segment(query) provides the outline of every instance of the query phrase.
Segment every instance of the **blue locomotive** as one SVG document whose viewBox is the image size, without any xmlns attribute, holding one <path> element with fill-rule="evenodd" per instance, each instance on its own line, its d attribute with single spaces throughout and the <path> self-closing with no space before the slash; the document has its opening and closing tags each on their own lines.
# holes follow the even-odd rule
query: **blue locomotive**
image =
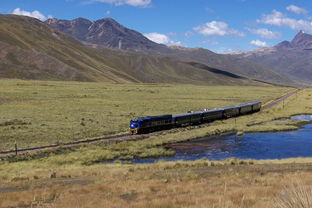
<svg viewBox="0 0 312 208">
<path fill-rule="evenodd" d="M 151 132 L 160 130 L 173 128 L 193 125 L 197 125 L 203 123 L 211 122 L 217 120 L 230 118 L 248 114 L 260 111 L 262 102 L 253 102 L 251 103 L 243 104 L 235 106 L 230 106 L 228 107 L 209 110 L 205 110 L 201 111 L 170 115 L 166 115 L 150 116 L 132 119 L 130 122 L 130 134 L 138 134 Z"/>
</svg>

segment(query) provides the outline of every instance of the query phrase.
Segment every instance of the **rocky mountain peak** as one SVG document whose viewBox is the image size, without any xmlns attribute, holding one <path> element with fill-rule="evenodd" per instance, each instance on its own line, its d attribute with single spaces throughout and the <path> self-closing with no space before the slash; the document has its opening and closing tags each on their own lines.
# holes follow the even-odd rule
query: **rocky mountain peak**
<svg viewBox="0 0 312 208">
<path fill-rule="evenodd" d="M 301 48 L 311 48 L 312 46 L 312 35 L 308 34 L 301 30 L 301 31 L 297 33 L 297 34 L 291 42 L 292 47 Z"/>
<path fill-rule="evenodd" d="M 66 33 L 72 36 L 86 44 L 96 46 L 94 47 L 102 46 L 106 47 L 126 50 L 139 51 L 150 52 L 157 51 L 171 51 L 167 46 L 158 44 L 149 40 L 144 36 L 140 33 L 133 30 L 127 28 L 120 24 L 115 20 L 111 18 L 105 18 L 94 21 L 93 22 L 89 20 L 82 18 L 78 18 L 73 20 L 63 20 L 51 19 L 46 21 L 47 23 L 56 28 L 62 32 Z"/>
<path fill-rule="evenodd" d="M 234 56 L 242 58 L 246 58 L 250 60 L 265 66 L 271 68 L 277 72 L 277 73 L 281 73 L 291 77 L 292 79 L 300 82 L 301 83 L 305 83 L 312 84 L 312 61 L 312 35 L 308 34 L 301 30 L 296 35 L 291 41 L 284 41 L 280 43 L 273 47 L 264 48 L 261 52 L 258 48 L 258 50 L 248 51 L 247 52 L 234 54 Z"/>
<path fill-rule="evenodd" d="M 77 18 L 71 21 L 79 23 L 85 22 L 86 23 L 93 23 L 89 20 L 84 18 L 78 17 L 80 18 Z"/>
<path fill-rule="evenodd" d="M 112 18 L 104 18 L 102 19 L 96 20 L 95 23 L 103 23 L 110 24 L 118 26 L 121 26 L 117 21 Z"/>
<path fill-rule="evenodd" d="M 100 37 L 104 35 L 107 35 L 114 34 L 118 36 L 124 36 L 128 34 L 126 33 L 130 31 L 130 30 L 126 28 L 113 19 L 111 18 L 103 18 L 105 19 L 101 19 L 94 22 L 93 23 L 89 29 L 89 33 L 90 32 Z"/>
</svg>

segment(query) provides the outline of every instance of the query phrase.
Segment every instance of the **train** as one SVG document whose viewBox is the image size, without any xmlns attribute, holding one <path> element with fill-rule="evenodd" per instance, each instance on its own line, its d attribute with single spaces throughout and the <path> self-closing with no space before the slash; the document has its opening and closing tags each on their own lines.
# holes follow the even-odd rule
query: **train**
<svg viewBox="0 0 312 208">
<path fill-rule="evenodd" d="M 230 118 L 249 114 L 254 113 L 260 111 L 262 103 L 260 102 L 252 102 L 250 103 L 214 109 L 206 109 L 199 111 L 185 113 L 179 114 L 171 114 L 152 116 L 141 117 L 130 120 L 129 130 L 131 134 L 140 134 L 152 132 L 162 130 L 168 129 L 188 126 L 195 125 L 199 125 L 205 123 L 212 122 L 216 120 L 226 119 Z"/>
</svg>

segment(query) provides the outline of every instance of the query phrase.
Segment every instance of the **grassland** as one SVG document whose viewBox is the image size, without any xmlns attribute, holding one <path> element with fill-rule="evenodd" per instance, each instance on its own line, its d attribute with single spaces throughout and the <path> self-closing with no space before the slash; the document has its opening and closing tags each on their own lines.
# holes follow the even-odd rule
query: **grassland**
<svg viewBox="0 0 312 208">
<path fill-rule="evenodd" d="M 191 162 L 160 162 L 153 164 L 98 164 L 99 161 L 110 159 L 131 159 L 135 157 L 146 157 L 175 154 L 163 148 L 164 144 L 205 136 L 231 132 L 280 131 L 297 129 L 301 123 L 287 120 L 279 120 L 297 114 L 312 113 L 312 89 L 305 89 L 273 108 L 258 113 L 237 118 L 214 122 L 197 127 L 182 128 L 159 134 L 143 140 L 107 145 L 90 145 L 66 150 L 62 149 L 40 155 L 31 155 L 0 161 L 0 208 L 15 207 L 51 207 L 55 208 L 102 207 L 136 207 L 167 208 L 171 207 L 258 208 L 262 207 L 285 208 L 288 200 L 295 198 L 311 201 L 312 172 L 312 158 L 300 158 L 281 160 L 267 160 L 263 161 L 230 159 L 223 161 L 214 161 L 202 160 Z M 114 135 L 126 133 L 129 119 L 133 117 L 166 113 L 175 113 L 236 104 L 257 100 L 267 102 L 293 89 L 270 87 L 240 87 L 175 85 L 151 84 L 123 84 L 119 85 L 96 83 L 23 81 L 19 80 L 1 80 L 0 99 L 0 134 L 2 149 L 9 149 L 15 139 L 23 147 L 66 142 L 104 135 Z"/>
<path fill-rule="evenodd" d="M 61 143 L 80 140 L 92 137 L 118 135 L 127 133 L 129 120 L 134 117 L 172 113 L 180 113 L 189 111 L 238 104 L 258 100 L 266 102 L 292 89 L 289 88 L 273 87 L 249 87 L 215 86 L 176 85 L 154 84 L 115 84 L 93 83 L 65 82 L 27 81 L 15 80 L 0 80 L 0 151 L 12 149 L 16 140 L 19 148 Z"/>
<path fill-rule="evenodd" d="M 46 169 L 40 171 L 22 172 L 18 175 L 1 177 L 0 190 L 0 208 L 17 207 L 90 208 L 96 207 L 115 208 L 119 207 L 160 208 L 178 207 L 239 208 L 268 208 L 282 208 L 284 203 L 291 199 L 293 203 L 301 197 L 311 203 L 312 171 L 311 159 L 272 161 L 243 161 L 230 159 L 226 161 L 218 162 L 205 161 L 187 162 L 163 162 L 147 165 L 98 165 L 87 168 Z M 294 194 L 285 195 L 285 190 Z M 309 208 L 309 206 L 300 205 L 301 208 Z M 293 208 L 297 206 L 283 206 Z"/>
</svg>

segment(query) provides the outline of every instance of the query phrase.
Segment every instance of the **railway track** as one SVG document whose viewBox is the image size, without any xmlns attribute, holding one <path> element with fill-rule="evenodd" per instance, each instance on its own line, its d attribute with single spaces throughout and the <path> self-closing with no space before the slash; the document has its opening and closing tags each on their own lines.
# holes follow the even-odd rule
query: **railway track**
<svg viewBox="0 0 312 208">
<path fill-rule="evenodd" d="M 62 144 L 56 144 L 36 147 L 19 149 L 15 150 L 4 151 L 0 151 L 0 158 L 6 157 L 18 154 L 34 153 L 42 151 L 46 151 L 56 149 L 62 147 L 64 148 L 69 147 L 73 147 L 80 146 L 86 144 L 93 144 L 101 142 L 102 143 L 109 144 L 122 142 L 127 141 L 133 141 L 142 139 L 147 138 L 151 136 L 158 135 L 160 135 L 167 132 L 172 130 L 165 130 L 163 131 L 157 132 L 153 132 L 148 134 L 138 135 L 132 135 L 128 134 L 108 137 L 102 137 L 86 140 L 84 140 Z M 276 99 L 262 107 L 263 110 L 271 108 L 282 102 L 286 99 L 299 92 L 302 89 L 298 89 L 296 90 Z"/>
<path fill-rule="evenodd" d="M 302 90 L 303 89 L 296 89 L 296 90 L 286 94 L 281 97 L 280 97 L 269 103 L 263 106 L 262 109 L 265 110 L 273 107 L 277 105 L 293 95 L 297 94 L 298 92 Z"/>
<path fill-rule="evenodd" d="M 0 157 L 6 157 L 12 155 L 29 153 L 33 153 L 35 152 L 51 150 L 62 147 L 66 148 L 67 147 L 71 147 L 80 146 L 86 144 L 94 144 L 99 142 L 103 142 L 108 144 L 112 143 L 116 143 L 124 141 L 131 141 L 141 139 L 148 137 L 148 135 L 132 135 L 124 134 L 126 135 L 121 135 L 109 137 L 103 137 L 92 139 L 79 141 L 75 142 L 71 142 L 63 144 L 56 144 L 43 146 L 28 148 L 19 149 L 15 150 L 4 151 L 0 151 Z"/>
</svg>

